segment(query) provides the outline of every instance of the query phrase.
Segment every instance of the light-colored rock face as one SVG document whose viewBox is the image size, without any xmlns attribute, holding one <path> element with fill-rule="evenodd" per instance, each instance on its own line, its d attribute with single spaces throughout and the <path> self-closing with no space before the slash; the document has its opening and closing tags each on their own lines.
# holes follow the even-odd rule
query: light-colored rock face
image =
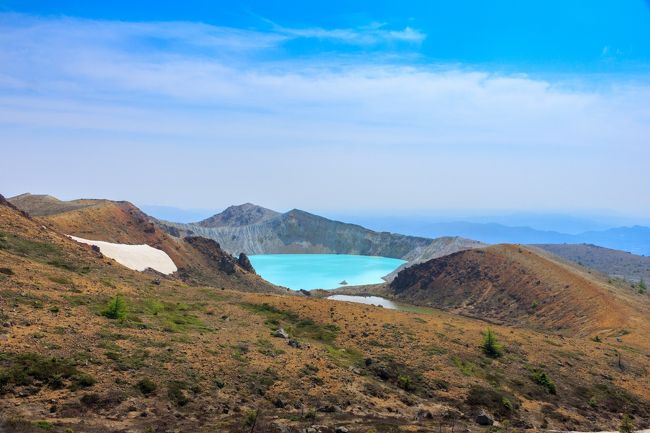
<svg viewBox="0 0 650 433">
<path fill-rule="evenodd" d="M 376 232 L 360 226 L 331 220 L 299 210 L 294 210 L 281 214 L 253 205 L 232 206 L 222 213 L 197 224 L 160 223 L 175 236 L 200 236 L 216 240 L 226 252 L 236 255 L 242 252 L 252 255 L 265 254 L 346 254 L 380 256 L 406 260 L 408 262 L 384 278 L 389 282 L 394 279 L 398 271 L 412 265 L 467 249 L 486 246 L 482 243 L 458 237 L 446 237 L 431 239 L 384 232 Z M 211 226 L 206 226 L 206 221 L 211 221 Z M 249 224 L 242 224 L 247 221 L 256 221 Z"/>
<path fill-rule="evenodd" d="M 167 275 L 177 271 L 177 267 L 168 255 L 163 251 L 152 247 L 148 245 L 131 245 L 111 243 L 102 241 L 89 240 L 73 236 L 69 236 L 74 240 L 81 243 L 97 246 L 102 254 L 113 259 L 127 268 L 139 271 L 143 271 L 150 268 Z"/>
</svg>

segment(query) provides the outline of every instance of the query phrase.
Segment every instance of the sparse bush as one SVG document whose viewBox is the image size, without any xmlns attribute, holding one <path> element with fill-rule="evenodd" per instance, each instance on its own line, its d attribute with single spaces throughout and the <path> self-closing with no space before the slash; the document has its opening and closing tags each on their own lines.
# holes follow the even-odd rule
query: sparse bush
<svg viewBox="0 0 650 433">
<path fill-rule="evenodd" d="M 643 278 L 642 277 L 638 285 L 638 290 L 640 294 L 645 294 L 647 291 L 647 287 L 645 282 Z"/>
<path fill-rule="evenodd" d="M 483 407 L 499 418 L 506 418 L 514 415 L 518 410 L 520 403 L 514 395 L 502 390 L 493 388 L 489 388 L 478 385 L 475 385 L 470 388 L 470 391 L 467 397 L 466 403 L 474 407 Z"/>
<path fill-rule="evenodd" d="M 622 418 L 621 423 L 619 427 L 619 432 L 622 433 L 632 433 L 634 430 L 635 426 L 633 421 L 631 417 L 627 414 L 624 414 Z"/>
<path fill-rule="evenodd" d="M 483 338 L 482 348 L 485 355 L 494 358 L 502 356 L 502 346 L 498 343 L 496 335 L 490 328 L 487 328 Z"/>
<path fill-rule="evenodd" d="M 93 386 L 96 382 L 96 379 L 92 376 L 88 374 L 84 373 L 80 373 L 72 377 L 75 384 L 79 386 L 80 387 L 85 388 Z"/>
<path fill-rule="evenodd" d="M 412 392 L 411 391 L 415 390 L 415 387 L 412 380 L 411 380 L 410 376 L 406 375 L 399 375 L 397 381 L 398 387 L 406 391 Z"/>
<path fill-rule="evenodd" d="M 142 378 L 136 385 L 137 389 L 144 395 L 147 396 L 152 394 L 156 391 L 157 387 L 155 383 L 151 380 L 148 378 Z"/>
<path fill-rule="evenodd" d="M 56 389 L 64 387 L 64 381 L 71 378 L 78 373 L 73 364 L 65 359 L 45 357 L 35 353 L 19 354 L 12 354 L 0 353 L 0 374 L 0 394 L 14 386 L 26 386 L 41 383 Z"/>
<path fill-rule="evenodd" d="M 168 396 L 171 401 L 178 406 L 183 406 L 187 405 L 190 401 L 186 391 L 187 387 L 186 383 L 178 381 L 173 381 L 168 384 Z"/>
<path fill-rule="evenodd" d="M 108 304 L 106 308 L 102 311 L 102 315 L 110 319 L 123 321 L 126 317 L 126 303 L 120 295 L 116 295 Z"/>
<path fill-rule="evenodd" d="M 531 379 L 537 384 L 545 388 L 548 393 L 552 394 L 556 394 L 556 387 L 554 383 L 546 373 L 542 371 L 534 371 L 531 376 Z"/>
<path fill-rule="evenodd" d="M 93 406 L 98 405 L 101 401 L 101 397 L 99 394 L 95 393 L 84 394 L 80 399 L 81 403 L 87 406 Z"/>
<path fill-rule="evenodd" d="M 256 410 L 250 410 L 245 413 L 245 418 L 244 423 L 246 427 L 254 427 L 257 421 L 258 413 Z"/>
<path fill-rule="evenodd" d="M 14 275 L 14 273 L 12 269 L 5 267 L 1 267 L 0 269 L 0 273 L 5 275 L 10 276 Z"/>
<path fill-rule="evenodd" d="M 48 276 L 48 278 L 51 282 L 62 285 L 73 285 L 73 281 L 69 278 L 64 276 L 58 276 L 52 275 L 54 276 Z"/>
</svg>

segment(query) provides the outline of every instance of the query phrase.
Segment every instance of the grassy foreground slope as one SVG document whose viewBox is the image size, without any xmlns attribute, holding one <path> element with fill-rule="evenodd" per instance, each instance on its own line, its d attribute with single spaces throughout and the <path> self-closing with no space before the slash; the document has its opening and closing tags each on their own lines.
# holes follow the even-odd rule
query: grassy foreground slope
<svg viewBox="0 0 650 433">
<path fill-rule="evenodd" d="M 3 431 L 102 432 L 178 431 L 187 432 L 296 432 L 309 428 L 326 433 L 343 426 L 351 432 L 431 431 L 443 423 L 445 430 L 483 430 L 475 421 L 481 411 L 519 431 L 530 429 L 610 430 L 616 428 L 622 413 L 632 414 L 640 427 L 646 427 L 650 414 L 647 347 L 624 336 L 593 339 L 558 335 L 505 326 L 491 326 L 502 346 L 499 357 L 488 356 L 481 346 L 487 323 L 437 310 L 425 310 L 420 314 L 390 311 L 375 307 L 294 296 L 243 292 L 222 288 L 192 286 L 174 278 L 160 278 L 129 270 L 0 203 L 0 412 Z M 290 335 L 288 339 L 272 336 L 280 326 Z"/>
</svg>

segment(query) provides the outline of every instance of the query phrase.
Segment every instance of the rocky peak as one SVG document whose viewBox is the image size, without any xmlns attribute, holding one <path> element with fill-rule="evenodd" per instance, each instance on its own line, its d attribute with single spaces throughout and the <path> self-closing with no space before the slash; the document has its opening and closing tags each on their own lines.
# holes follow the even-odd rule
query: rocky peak
<svg viewBox="0 0 650 433">
<path fill-rule="evenodd" d="M 231 206 L 226 209 L 222 212 L 202 221 L 197 224 L 201 226 L 213 228 L 228 226 L 229 227 L 239 227 L 259 223 L 271 219 L 281 214 L 269 209 L 249 203 L 246 203 L 241 205 Z"/>
</svg>

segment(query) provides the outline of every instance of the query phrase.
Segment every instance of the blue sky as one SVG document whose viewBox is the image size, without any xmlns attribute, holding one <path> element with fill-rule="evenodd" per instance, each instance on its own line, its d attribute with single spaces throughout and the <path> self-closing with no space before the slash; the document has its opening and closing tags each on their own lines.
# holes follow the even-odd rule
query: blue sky
<svg viewBox="0 0 650 433">
<path fill-rule="evenodd" d="M 7 163 L 0 173 L 1 192 L 8 195 L 29 191 L 69 198 L 95 196 L 190 208 L 220 208 L 229 204 L 250 201 L 278 209 L 301 208 L 333 211 L 498 210 L 650 215 L 648 164 L 650 160 L 650 5 L 644 1 L 478 1 L 174 2 L 0 1 L 0 145 Z"/>
</svg>

